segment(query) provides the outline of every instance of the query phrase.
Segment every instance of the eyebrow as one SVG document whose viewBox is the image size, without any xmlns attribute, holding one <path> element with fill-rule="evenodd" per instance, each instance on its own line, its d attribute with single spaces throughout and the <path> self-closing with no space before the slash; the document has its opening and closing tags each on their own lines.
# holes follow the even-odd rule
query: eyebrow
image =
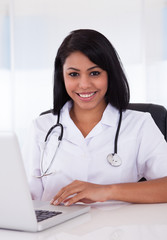
<svg viewBox="0 0 167 240">
<path fill-rule="evenodd" d="M 87 69 L 87 71 L 89 71 L 96 68 L 101 68 L 97 65 L 94 66 Z M 79 69 L 71 67 L 70 67 L 66 70 L 69 70 L 80 71 Z"/>
<path fill-rule="evenodd" d="M 93 70 L 91 69 L 100 68 L 98 67 L 100 66 L 96 65 L 92 67 L 87 70 L 88 71 Z"/>
<path fill-rule="evenodd" d="M 66 70 L 70 70 L 79 71 L 81 70 L 71 67 L 70 67 Z"/>
</svg>

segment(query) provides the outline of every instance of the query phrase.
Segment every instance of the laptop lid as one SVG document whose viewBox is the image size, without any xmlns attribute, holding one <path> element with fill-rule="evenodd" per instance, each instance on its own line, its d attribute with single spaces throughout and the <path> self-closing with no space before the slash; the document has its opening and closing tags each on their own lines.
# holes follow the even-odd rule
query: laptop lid
<svg viewBox="0 0 167 240">
<path fill-rule="evenodd" d="M 28 231 L 34 232 L 43 230 L 56 225 L 60 223 L 89 211 L 90 207 L 86 206 L 76 205 L 68 207 L 60 206 L 52 206 L 48 203 L 44 202 L 39 202 L 35 203 L 32 201 L 27 180 L 23 162 L 17 138 L 15 134 L 11 132 L 0 132 L 0 192 L 1 190 L 0 199 L 0 228 L 4 228 L 17 230 Z M 35 213 L 34 206 L 35 204 L 35 209 L 39 209 L 52 211 L 61 212 L 61 214 L 43 221 L 37 224 L 37 219 Z"/>
<path fill-rule="evenodd" d="M 35 231 L 37 228 L 37 223 L 32 201 L 31 198 L 24 168 L 24 166 L 22 163 L 21 155 L 18 142 L 16 137 L 13 133 L 9 132 L 1 132 L 0 135 L 0 192 L 1 190 L 0 198 L 0 228 L 18 229 L 28 231 L 30 230 Z"/>
</svg>

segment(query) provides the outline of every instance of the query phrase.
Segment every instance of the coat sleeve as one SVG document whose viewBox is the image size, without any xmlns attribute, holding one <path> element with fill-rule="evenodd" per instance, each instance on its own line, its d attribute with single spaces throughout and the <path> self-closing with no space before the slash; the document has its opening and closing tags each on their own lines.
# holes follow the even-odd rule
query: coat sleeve
<svg viewBox="0 0 167 240">
<path fill-rule="evenodd" d="M 138 162 L 139 170 L 141 177 L 145 177 L 147 180 L 164 177 L 167 176 L 167 143 L 164 138 L 164 137 L 157 126 L 156 125 L 150 114 L 146 114 L 145 116 L 145 120 L 141 126 L 141 130 L 139 134 L 140 142 L 138 150 Z"/>
</svg>

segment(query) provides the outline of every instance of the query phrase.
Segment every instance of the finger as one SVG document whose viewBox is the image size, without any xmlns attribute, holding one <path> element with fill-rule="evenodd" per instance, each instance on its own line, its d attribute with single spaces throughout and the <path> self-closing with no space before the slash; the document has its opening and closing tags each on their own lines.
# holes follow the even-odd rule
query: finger
<svg viewBox="0 0 167 240">
<path fill-rule="evenodd" d="M 81 192 L 75 195 L 75 196 L 68 199 L 64 201 L 64 205 L 67 206 L 69 206 L 75 203 L 80 202 L 81 202 L 84 197 L 84 192 Z"/>
<path fill-rule="evenodd" d="M 85 198 L 78 200 L 78 202 L 87 204 L 94 203 L 95 203 L 95 201 Z M 65 203 L 69 201 L 72 197 L 65 199 L 63 203 L 65 204 Z"/>
<path fill-rule="evenodd" d="M 78 185 L 80 186 L 71 186 L 73 185 L 66 187 L 56 195 L 52 201 L 53 206 L 54 205 L 58 205 L 63 202 L 72 195 L 79 193 L 81 190 L 82 192 L 82 186 Z"/>
<path fill-rule="evenodd" d="M 76 184 L 76 181 L 73 181 L 73 182 L 62 188 L 54 197 L 50 202 L 52 204 L 58 199 L 59 199 L 60 196 L 69 189 L 75 184 Z"/>
<path fill-rule="evenodd" d="M 50 202 L 50 204 L 52 204 L 63 194 L 64 190 L 64 188 L 62 188 L 53 198 Z"/>
<path fill-rule="evenodd" d="M 82 199 L 79 201 L 86 204 L 96 203 L 94 202 L 97 202 L 86 198 Z"/>
</svg>

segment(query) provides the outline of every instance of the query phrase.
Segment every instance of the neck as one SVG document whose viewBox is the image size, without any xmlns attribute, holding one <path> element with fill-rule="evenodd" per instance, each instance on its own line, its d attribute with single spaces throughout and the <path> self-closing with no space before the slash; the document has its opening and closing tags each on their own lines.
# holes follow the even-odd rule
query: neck
<svg viewBox="0 0 167 240">
<path fill-rule="evenodd" d="M 104 103 L 104 104 L 97 108 L 93 109 L 81 109 L 74 105 L 71 110 L 70 113 L 70 115 L 75 124 L 80 123 L 85 124 L 89 123 L 90 124 L 97 124 L 101 119 L 104 111 L 106 107 L 106 103 Z"/>
</svg>

